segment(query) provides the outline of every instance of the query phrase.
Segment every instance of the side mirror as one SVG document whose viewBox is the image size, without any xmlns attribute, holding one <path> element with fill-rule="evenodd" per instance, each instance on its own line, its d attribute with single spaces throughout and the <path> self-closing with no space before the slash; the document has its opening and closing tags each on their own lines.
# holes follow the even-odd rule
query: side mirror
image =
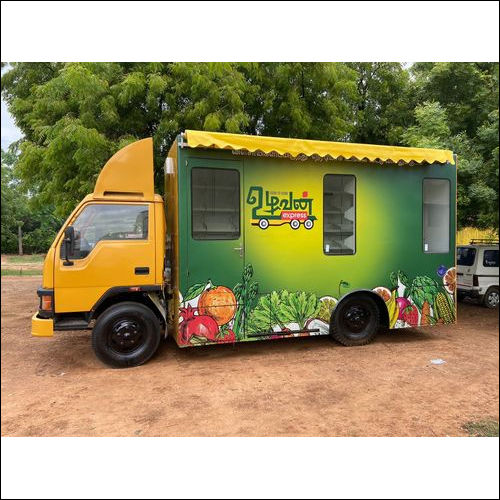
<svg viewBox="0 0 500 500">
<path fill-rule="evenodd" d="M 72 266 L 73 262 L 69 260 L 69 255 L 74 255 L 75 239 L 75 231 L 73 226 L 68 226 L 64 232 L 64 238 L 63 243 L 65 246 L 65 262 L 62 264 L 65 266 Z"/>
</svg>

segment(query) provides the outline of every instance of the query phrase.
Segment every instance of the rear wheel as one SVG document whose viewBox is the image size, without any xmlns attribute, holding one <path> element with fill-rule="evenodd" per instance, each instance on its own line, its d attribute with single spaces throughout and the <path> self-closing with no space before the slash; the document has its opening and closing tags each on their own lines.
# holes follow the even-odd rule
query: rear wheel
<svg viewBox="0 0 500 500">
<path fill-rule="evenodd" d="M 160 324 L 158 319 L 151 309 L 142 304 L 134 302 L 123 302 L 112 306 L 101 314 L 98 318 L 92 332 L 92 346 L 97 357 L 106 364 L 115 367 L 128 367 L 141 365 L 150 359 L 157 350 L 161 337 Z"/>
<path fill-rule="evenodd" d="M 379 327 L 379 311 L 377 306 L 373 299 L 366 295 L 355 295 L 345 299 L 338 304 L 334 310 L 333 316 L 331 320 L 330 329 L 331 336 L 340 343 L 346 346 L 356 346 L 368 344 L 374 338 L 378 331 Z"/>
<path fill-rule="evenodd" d="M 498 308 L 500 299 L 499 292 L 498 288 L 491 287 L 484 296 L 483 301 L 483 303 L 487 308 L 494 309 Z"/>
</svg>

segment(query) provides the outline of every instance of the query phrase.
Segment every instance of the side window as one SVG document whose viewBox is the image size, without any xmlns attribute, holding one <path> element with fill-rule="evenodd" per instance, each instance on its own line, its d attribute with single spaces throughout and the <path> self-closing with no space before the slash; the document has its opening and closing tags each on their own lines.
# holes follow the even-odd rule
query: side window
<svg viewBox="0 0 500 500">
<path fill-rule="evenodd" d="M 231 240 L 240 238 L 240 185 L 239 174 L 238 170 L 206 168 L 193 168 L 191 176 L 191 201 L 192 223 L 192 238 L 199 240 Z"/>
<path fill-rule="evenodd" d="M 323 191 L 323 250 L 325 254 L 332 255 L 350 255 L 354 254 L 356 250 L 355 225 L 355 209 L 356 181 L 355 176 L 351 175 L 328 174 L 324 176 Z"/>
<path fill-rule="evenodd" d="M 427 253 L 445 253 L 449 252 L 450 216 L 450 181 L 447 179 L 423 179 L 423 250 Z"/>
<path fill-rule="evenodd" d="M 486 267 L 499 267 L 499 250 L 484 250 L 483 261 L 483 266 Z"/>
<path fill-rule="evenodd" d="M 75 242 L 73 254 L 69 255 L 69 259 L 81 259 L 87 256 L 99 241 L 104 240 L 146 240 L 148 236 L 148 205 L 133 205 L 95 204 L 86 206 L 72 224 L 75 230 Z M 61 244 L 61 256 L 64 256 L 65 246 Z"/>
</svg>

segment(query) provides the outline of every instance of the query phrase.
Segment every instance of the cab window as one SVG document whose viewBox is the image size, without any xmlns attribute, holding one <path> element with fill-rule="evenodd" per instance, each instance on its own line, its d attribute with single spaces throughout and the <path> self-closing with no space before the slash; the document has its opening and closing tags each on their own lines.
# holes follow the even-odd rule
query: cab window
<svg viewBox="0 0 500 500">
<path fill-rule="evenodd" d="M 100 240 L 148 240 L 148 205 L 100 204 L 93 204 L 84 208 L 73 222 L 75 233 L 75 243 L 73 253 L 67 257 L 71 259 L 81 259 L 86 257 L 93 249 Z M 61 245 L 61 256 L 64 257 L 65 245 Z"/>
</svg>

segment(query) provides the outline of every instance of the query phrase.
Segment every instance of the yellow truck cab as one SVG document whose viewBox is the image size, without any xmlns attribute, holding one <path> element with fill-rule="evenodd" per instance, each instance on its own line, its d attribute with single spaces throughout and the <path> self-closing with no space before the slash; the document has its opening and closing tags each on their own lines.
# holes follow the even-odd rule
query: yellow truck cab
<svg viewBox="0 0 500 500">
<path fill-rule="evenodd" d="M 98 357 L 108 364 L 119 366 L 135 365 L 145 362 L 155 351 L 158 346 L 165 323 L 165 299 L 163 293 L 163 283 L 165 228 L 164 206 L 162 197 L 154 193 L 153 158 L 152 138 L 133 143 L 119 151 L 106 163 L 96 182 L 94 192 L 83 199 L 68 218 L 49 249 L 44 263 L 42 285 L 37 292 L 40 299 L 39 311 L 32 317 L 32 335 L 37 336 L 52 336 L 54 331 L 86 329 L 94 329 L 93 346 Z M 142 349 L 137 352 L 136 345 L 141 345 Z"/>
<path fill-rule="evenodd" d="M 176 137 L 165 160 L 165 202 L 154 191 L 152 139 L 138 140 L 119 151 L 104 165 L 93 190 L 74 210 L 55 239 L 45 259 L 39 309 L 32 319 L 32 333 L 36 336 L 52 336 L 54 331 L 92 329 L 92 345 L 99 359 L 116 367 L 140 365 L 154 354 L 162 337 L 168 333 L 179 347 L 327 335 L 347 347 L 370 343 L 381 327 L 396 329 L 456 322 L 456 159 L 451 151 L 267 137 L 188 130 Z"/>
</svg>

